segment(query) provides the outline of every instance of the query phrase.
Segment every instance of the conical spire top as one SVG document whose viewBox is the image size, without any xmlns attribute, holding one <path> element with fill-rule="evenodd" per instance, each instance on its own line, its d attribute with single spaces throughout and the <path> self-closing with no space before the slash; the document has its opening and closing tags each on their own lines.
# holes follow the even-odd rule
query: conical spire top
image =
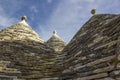
<svg viewBox="0 0 120 80">
<path fill-rule="evenodd" d="M 52 37 L 46 42 L 49 46 L 49 47 L 53 48 L 56 52 L 62 51 L 63 49 L 66 45 L 66 43 L 61 39 L 62 38 L 58 36 L 56 31 L 54 29 Z"/>
<path fill-rule="evenodd" d="M 27 21 L 27 16 L 22 16 L 21 19 L 22 21 L 24 21 L 22 20 Z"/>
<path fill-rule="evenodd" d="M 91 12 L 91 14 L 95 15 L 96 13 L 96 9 L 92 9 Z"/>
</svg>

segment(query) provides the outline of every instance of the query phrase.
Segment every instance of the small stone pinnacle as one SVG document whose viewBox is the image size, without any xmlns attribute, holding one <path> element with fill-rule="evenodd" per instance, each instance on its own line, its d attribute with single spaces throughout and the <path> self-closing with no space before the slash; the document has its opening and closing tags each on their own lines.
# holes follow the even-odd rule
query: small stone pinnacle
<svg viewBox="0 0 120 80">
<path fill-rule="evenodd" d="M 57 34 L 57 33 L 54 29 L 53 34 Z"/>
<path fill-rule="evenodd" d="M 96 14 L 96 9 L 92 9 L 91 12 L 91 14 L 94 14 L 92 15 Z"/>
<path fill-rule="evenodd" d="M 27 21 L 27 17 L 26 16 L 22 16 L 21 20 L 23 20 Z"/>
</svg>

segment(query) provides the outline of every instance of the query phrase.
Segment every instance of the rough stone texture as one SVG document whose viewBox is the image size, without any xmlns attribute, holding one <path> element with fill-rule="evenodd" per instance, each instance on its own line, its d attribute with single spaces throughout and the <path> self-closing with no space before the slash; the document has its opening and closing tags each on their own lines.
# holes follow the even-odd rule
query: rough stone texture
<svg viewBox="0 0 120 80">
<path fill-rule="evenodd" d="M 0 32 L 0 79 L 5 80 L 20 80 L 18 79 L 27 80 L 120 80 L 120 15 L 104 14 L 98 14 L 96 15 L 95 15 L 86 23 L 83 26 L 77 33 L 70 42 L 64 49 L 63 47 L 63 51 L 58 53 L 56 52 L 54 47 L 50 47 L 53 46 L 58 46 L 59 38 L 53 35 L 47 42 L 47 44 L 30 28 L 26 22 L 20 22 L 8 28 L 1 31 Z M 56 41 L 57 38 L 57 41 L 55 45 L 54 42 Z M 61 45 L 60 48 L 62 48 Z M 63 40 L 62 43 L 63 45 Z"/>
<path fill-rule="evenodd" d="M 23 20 L 19 22 L 18 23 L 11 26 L 1 31 L 0 32 L 0 41 L 23 41 L 27 42 L 27 40 L 32 40 L 32 41 L 44 43 L 44 40 L 40 38 L 38 34 Z"/>
<path fill-rule="evenodd" d="M 63 51 L 62 54 L 66 54 L 65 55 L 63 59 L 64 62 L 63 63 L 65 67 L 64 71 L 63 69 L 63 74 L 61 75 L 61 79 L 66 80 L 72 79 L 75 80 L 119 80 L 118 78 L 120 74 L 119 72 L 120 68 L 119 58 L 120 54 L 120 15 L 102 14 L 97 14 L 99 15 L 94 15 L 88 22 L 83 25 L 83 26 L 77 33 L 73 38 L 71 41 Z"/>
<path fill-rule="evenodd" d="M 58 33 L 53 32 L 53 35 L 52 36 L 46 43 L 48 46 L 55 50 L 55 52 L 60 52 L 65 48 L 66 44 L 62 39 L 63 38 L 61 38 L 56 34 Z"/>
<path fill-rule="evenodd" d="M 4 80 L 21 79 L 27 79 L 31 80 L 35 79 L 48 78 L 53 76 L 54 79 L 54 76 L 61 72 L 61 69 L 58 67 L 63 66 L 58 64 L 59 59 L 58 61 L 57 57 L 59 57 L 59 54 L 56 54 L 53 49 L 49 47 L 45 44 L 43 39 L 41 39 L 33 29 L 24 21 L 24 20 L 20 22 L 5 29 L 1 31 L 0 32 L 0 59 L 1 63 L 0 64 L 0 79 Z M 7 63 L 8 61 L 9 63 L 9 64 Z"/>
</svg>

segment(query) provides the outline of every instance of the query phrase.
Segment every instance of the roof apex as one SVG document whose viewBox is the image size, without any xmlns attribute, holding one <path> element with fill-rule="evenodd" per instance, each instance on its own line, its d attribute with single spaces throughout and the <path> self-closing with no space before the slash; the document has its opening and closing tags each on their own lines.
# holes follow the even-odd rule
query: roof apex
<svg viewBox="0 0 120 80">
<path fill-rule="evenodd" d="M 29 20 L 27 18 L 27 16 L 22 16 L 21 18 L 22 22 L 23 20 L 25 21 Z"/>
</svg>

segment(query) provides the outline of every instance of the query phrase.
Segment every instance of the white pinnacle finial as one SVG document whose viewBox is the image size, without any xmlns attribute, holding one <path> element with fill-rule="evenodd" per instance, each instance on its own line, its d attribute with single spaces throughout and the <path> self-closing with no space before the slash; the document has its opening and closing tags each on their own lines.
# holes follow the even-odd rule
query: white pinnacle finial
<svg viewBox="0 0 120 80">
<path fill-rule="evenodd" d="M 54 30 L 53 33 L 55 36 L 57 34 L 56 30 Z"/>
<path fill-rule="evenodd" d="M 25 25 L 29 26 L 26 21 L 27 21 L 27 17 L 26 16 L 22 16 L 21 19 L 22 20 L 18 23 L 21 23 Z"/>
<path fill-rule="evenodd" d="M 23 20 L 27 21 L 27 17 L 26 16 L 22 16 L 21 20 L 23 21 Z"/>
</svg>

